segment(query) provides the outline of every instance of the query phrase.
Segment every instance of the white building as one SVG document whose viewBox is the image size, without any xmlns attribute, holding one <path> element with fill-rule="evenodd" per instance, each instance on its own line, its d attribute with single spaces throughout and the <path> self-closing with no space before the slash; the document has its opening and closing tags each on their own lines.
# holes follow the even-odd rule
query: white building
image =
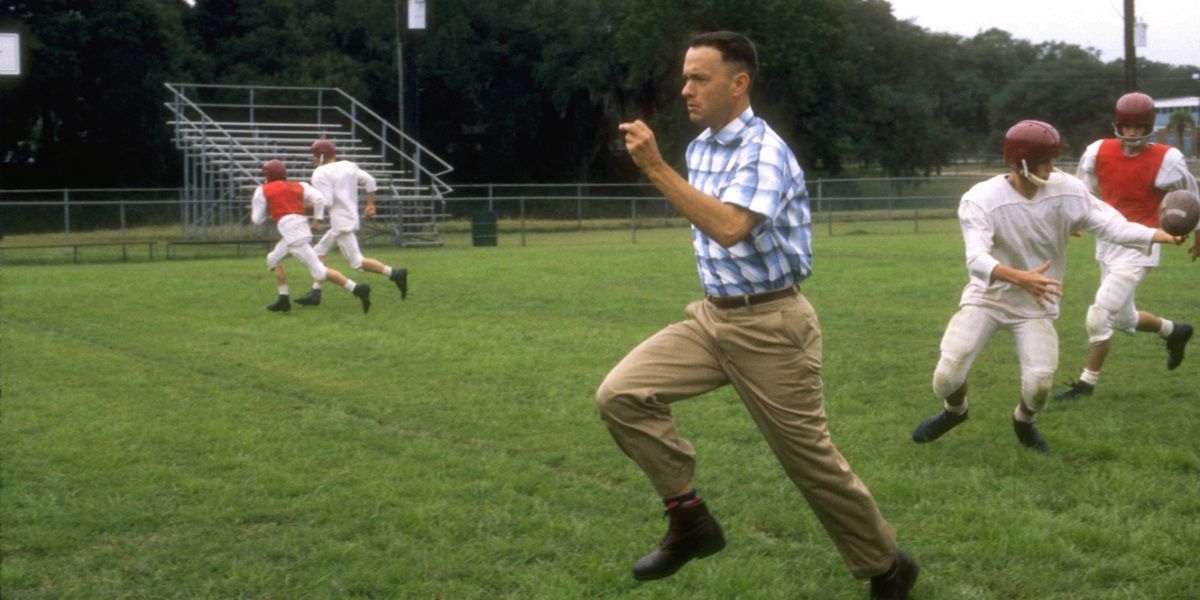
<svg viewBox="0 0 1200 600">
<path fill-rule="evenodd" d="M 1192 156 L 1199 154 L 1200 142 L 1200 96 L 1189 96 L 1185 97 L 1155 99 L 1156 115 L 1155 126 L 1156 138 L 1158 142 L 1168 144 L 1181 150 L 1185 155 Z M 1167 128 L 1168 119 L 1173 112 L 1188 112 L 1193 118 L 1193 126 L 1190 131 L 1184 130 L 1182 140 L 1175 139 L 1178 133 Z"/>
</svg>

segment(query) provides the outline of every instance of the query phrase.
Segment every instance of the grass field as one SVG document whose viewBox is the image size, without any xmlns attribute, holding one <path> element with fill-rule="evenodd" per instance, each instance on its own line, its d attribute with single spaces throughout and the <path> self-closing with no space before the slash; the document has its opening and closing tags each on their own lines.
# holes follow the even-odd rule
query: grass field
<svg viewBox="0 0 1200 600">
<path fill-rule="evenodd" d="M 375 306 L 364 316 L 351 295 L 331 287 L 321 307 L 277 315 L 263 310 L 276 293 L 260 258 L 69 265 L 11 265 L 0 268 L 0 597 L 29 598 L 864 598 L 867 586 L 849 577 L 827 536 L 773 458 L 734 393 L 727 388 L 678 406 L 674 414 L 699 453 L 698 486 L 725 528 L 730 547 L 663 581 L 640 585 L 629 576 L 630 564 L 655 544 L 665 528 L 653 490 L 600 425 L 591 395 L 610 367 L 637 343 L 674 319 L 699 292 L 686 229 L 641 230 L 634 245 L 628 231 L 537 235 L 526 248 L 503 236 L 500 247 L 371 252 L 411 270 L 412 292 L 405 303 L 383 278 L 357 275 L 374 286 Z M 1151 335 L 1118 338 L 1096 396 L 1082 403 L 1050 405 L 1039 421 L 1053 451 L 1043 456 L 1021 449 L 1011 432 L 1010 416 L 1020 389 L 1015 353 L 1008 334 L 996 335 L 972 373 L 972 421 L 932 445 L 911 443 L 910 428 L 940 406 L 929 387 L 941 334 L 966 279 L 960 237 L 953 228 L 916 235 L 882 234 L 864 226 L 862 235 L 817 236 L 815 276 L 804 286 L 824 324 L 826 397 L 833 437 L 923 568 L 913 598 L 1200 598 L 1200 345 L 1178 371 L 1167 372 L 1161 342 Z M 1097 280 L 1090 239 L 1073 242 L 1063 309 L 1059 386 L 1078 375 L 1087 349 L 1082 321 Z M 1143 308 L 1200 323 L 1199 268 L 1175 248 L 1137 292 Z M 299 264 L 290 262 L 295 296 L 308 285 Z"/>
</svg>

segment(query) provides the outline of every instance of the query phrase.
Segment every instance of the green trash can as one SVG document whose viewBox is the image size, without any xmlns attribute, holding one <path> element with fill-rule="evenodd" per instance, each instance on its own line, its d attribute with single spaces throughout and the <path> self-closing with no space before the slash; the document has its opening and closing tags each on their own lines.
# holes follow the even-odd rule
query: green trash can
<svg viewBox="0 0 1200 600">
<path fill-rule="evenodd" d="M 497 216 L 495 212 L 489 211 L 480 211 L 474 213 L 472 217 L 472 236 L 473 246 L 497 246 Z"/>
</svg>

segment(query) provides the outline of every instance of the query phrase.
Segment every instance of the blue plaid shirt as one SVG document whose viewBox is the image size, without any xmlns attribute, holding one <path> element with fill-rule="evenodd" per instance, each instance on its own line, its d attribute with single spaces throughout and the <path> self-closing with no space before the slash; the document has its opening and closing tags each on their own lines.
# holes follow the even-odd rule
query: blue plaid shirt
<svg viewBox="0 0 1200 600">
<path fill-rule="evenodd" d="M 743 207 L 763 217 L 745 238 L 729 248 L 724 247 L 693 226 L 693 243 L 702 287 L 707 294 L 715 296 L 733 296 L 768 291 L 799 283 L 811 275 L 811 214 L 802 171 L 794 155 L 777 134 L 749 108 L 715 135 L 709 128 L 689 144 L 687 151 L 688 179 L 691 186 L 724 202 Z"/>
</svg>

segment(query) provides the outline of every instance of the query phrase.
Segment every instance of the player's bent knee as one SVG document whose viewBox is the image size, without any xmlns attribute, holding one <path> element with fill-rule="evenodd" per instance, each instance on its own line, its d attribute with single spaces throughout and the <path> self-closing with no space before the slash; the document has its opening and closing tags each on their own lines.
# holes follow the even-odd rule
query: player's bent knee
<svg viewBox="0 0 1200 600">
<path fill-rule="evenodd" d="M 1052 389 L 1054 370 L 1044 370 L 1038 369 L 1022 374 L 1022 399 L 1030 409 L 1039 410 L 1046 403 Z"/>
<path fill-rule="evenodd" d="M 1086 329 L 1091 343 L 1096 344 L 1105 341 L 1112 337 L 1113 331 L 1111 313 L 1106 309 L 1093 303 L 1088 310 L 1086 320 Z"/>
<path fill-rule="evenodd" d="M 958 391 L 966 381 L 966 369 L 963 361 L 942 358 L 935 369 L 932 386 L 934 392 L 938 397 L 946 398 Z"/>
</svg>

